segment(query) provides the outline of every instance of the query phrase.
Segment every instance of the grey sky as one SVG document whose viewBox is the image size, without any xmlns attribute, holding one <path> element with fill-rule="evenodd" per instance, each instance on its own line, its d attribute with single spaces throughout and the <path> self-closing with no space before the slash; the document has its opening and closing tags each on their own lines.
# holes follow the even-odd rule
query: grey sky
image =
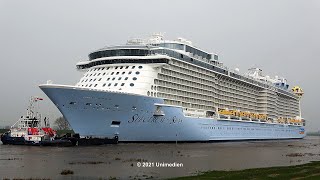
<svg viewBox="0 0 320 180">
<path fill-rule="evenodd" d="M 89 52 L 107 45 L 124 44 L 129 37 L 145 37 L 154 32 L 164 32 L 167 39 L 182 37 L 191 40 L 193 44 L 210 52 L 218 53 L 222 62 L 232 69 L 238 67 L 243 74 L 249 67 L 261 67 L 265 73 L 272 76 L 277 75 L 286 77 L 291 85 L 299 85 L 306 91 L 302 103 L 303 115 L 308 121 L 308 129 L 314 131 L 320 129 L 318 110 L 320 83 L 319 79 L 320 41 L 320 0 L 257 0 L 185 1 L 174 1 L 170 0 L 162 1 L 62 1 L 6 1 L 0 0 L 0 61 L 2 65 L 0 82 L 1 86 L 0 101 L 0 125 L 11 125 L 23 114 L 30 95 L 38 95 L 46 98 L 41 110 L 53 119 L 59 116 L 58 111 L 37 86 L 51 79 L 54 83 L 69 84 L 74 84 L 80 79 L 81 75 L 75 68 L 75 63 L 82 59 L 86 59 Z"/>
</svg>

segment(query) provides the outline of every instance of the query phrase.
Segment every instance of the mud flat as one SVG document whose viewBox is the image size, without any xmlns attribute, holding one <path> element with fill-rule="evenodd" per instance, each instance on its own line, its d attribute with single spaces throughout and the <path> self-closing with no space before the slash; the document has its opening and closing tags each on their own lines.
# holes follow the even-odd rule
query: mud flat
<svg viewBox="0 0 320 180">
<path fill-rule="evenodd" d="M 0 145 L 0 179 L 6 178 L 37 179 L 142 179 L 155 179 L 170 178 L 195 175 L 207 171 L 235 171 L 254 168 L 289 166 L 305 164 L 311 161 L 320 161 L 320 137 L 315 136 L 311 136 L 301 140 L 256 141 L 242 142 L 204 143 L 159 144 L 125 143 L 121 143 L 117 145 L 108 145 L 89 147 L 38 147 L 16 146 Z"/>
</svg>

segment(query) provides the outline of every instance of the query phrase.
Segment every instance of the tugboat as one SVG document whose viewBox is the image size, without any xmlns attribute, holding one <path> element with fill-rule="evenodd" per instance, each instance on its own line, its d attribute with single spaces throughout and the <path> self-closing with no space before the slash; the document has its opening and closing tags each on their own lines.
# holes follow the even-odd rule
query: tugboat
<svg viewBox="0 0 320 180">
<path fill-rule="evenodd" d="M 42 142 L 53 141 L 57 135 L 55 130 L 50 127 L 49 121 L 45 116 L 43 120 L 41 115 L 38 111 L 39 107 L 38 103 L 44 99 L 32 96 L 30 99 L 30 103 L 27 109 L 26 116 L 21 116 L 17 122 L 11 126 L 10 130 L 2 135 L 1 136 L 1 140 L 4 145 L 8 144 L 15 145 L 41 145 Z"/>
<path fill-rule="evenodd" d="M 118 144 L 118 135 L 111 139 L 106 138 L 102 139 L 96 138 L 80 138 L 79 134 L 75 134 L 71 137 L 71 133 L 61 137 L 58 137 L 56 131 L 50 127 L 49 121 L 45 116 L 43 119 L 41 115 L 38 111 L 39 107 L 38 103 L 44 99 L 37 97 L 31 97 L 29 105 L 25 116 L 21 116 L 19 120 L 14 124 L 11 127 L 9 131 L 1 135 L 1 140 L 4 145 L 23 145 L 46 146 L 74 146 L 78 145 L 85 146 L 91 145 L 114 144 Z"/>
</svg>

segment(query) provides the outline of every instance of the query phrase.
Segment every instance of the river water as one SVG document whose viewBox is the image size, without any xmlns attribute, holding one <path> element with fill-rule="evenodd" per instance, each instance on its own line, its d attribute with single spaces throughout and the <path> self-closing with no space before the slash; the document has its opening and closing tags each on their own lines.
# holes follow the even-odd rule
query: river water
<svg viewBox="0 0 320 180">
<path fill-rule="evenodd" d="M 115 145 L 109 145 L 90 147 L 38 147 L 24 146 L 0 145 L 0 178 L 38 178 L 61 179 L 107 179 L 111 178 L 126 179 L 140 179 L 153 178 L 157 179 L 192 175 L 200 171 L 217 170 L 234 170 L 250 168 L 293 165 L 306 163 L 315 160 L 320 160 L 320 137 L 313 136 L 309 136 L 301 140 L 250 141 L 234 142 L 198 143 L 158 144 L 122 143 Z M 167 163 L 181 167 L 157 167 L 160 163 Z M 71 175 L 63 175 L 59 174 L 64 170 L 70 170 L 75 173 Z M 141 165 L 146 167 L 137 167 Z"/>
</svg>

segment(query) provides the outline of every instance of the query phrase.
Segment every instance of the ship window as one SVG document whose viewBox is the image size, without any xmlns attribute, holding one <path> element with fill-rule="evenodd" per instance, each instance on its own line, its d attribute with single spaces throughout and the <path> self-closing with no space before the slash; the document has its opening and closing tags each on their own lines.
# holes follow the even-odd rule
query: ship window
<svg viewBox="0 0 320 180">
<path fill-rule="evenodd" d="M 104 83 L 103 86 L 104 88 L 106 85 L 106 83 Z"/>
<path fill-rule="evenodd" d="M 98 75 L 96 76 L 98 76 L 102 73 L 98 73 Z"/>
<path fill-rule="evenodd" d="M 97 81 L 101 81 L 103 79 L 101 78 Z"/>
<path fill-rule="evenodd" d="M 153 90 L 153 85 L 151 85 L 151 90 Z"/>
<path fill-rule="evenodd" d="M 114 86 L 117 86 L 118 84 L 119 83 L 115 83 Z"/>
<path fill-rule="evenodd" d="M 130 70 L 128 74 L 131 74 L 133 72 L 131 71 Z"/>
<path fill-rule="evenodd" d="M 136 74 L 139 75 L 140 73 L 141 72 L 137 71 Z"/>
<path fill-rule="evenodd" d="M 105 74 L 107 73 L 103 73 L 103 77 Z"/>
<path fill-rule="evenodd" d="M 121 77 L 119 77 L 118 80 L 121 80 Z"/>
<path fill-rule="evenodd" d="M 153 96 L 153 92 L 151 92 L 151 96 Z"/>
<path fill-rule="evenodd" d="M 148 90 L 147 95 L 150 96 L 150 91 L 149 92 Z"/>
<path fill-rule="evenodd" d="M 128 66 L 127 65 L 125 69 L 128 69 L 130 67 Z"/>
<path fill-rule="evenodd" d="M 120 69 L 123 69 L 123 66 L 121 66 Z"/>
<path fill-rule="evenodd" d="M 132 66 L 132 69 L 136 68 L 134 67 L 136 66 Z"/>
<path fill-rule="evenodd" d="M 115 73 L 113 72 L 110 74 L 113 75 Z"/>
<path fill-rule="evenodd" d="M 92 85 L 91 83 L 89 87 L 93 86 Z"/>
<path fill-rule="evenodd" d="M 133 80 L 137 80 L 137 78 L 135 77 L 133 77 Z"/>
<path fill-rule="evenodd" d="M 115 80 L 115 78 L 112 78 L 112 80 Z"/>
<path fill-rule="evenodd" d="M 106 69 L 104 68 L 100 69 L 102 70 Z"/>
<path fill-rule="evenodd" d="M 109 70 L 111 68 L 109 67 L 106 69 Z"/>
<path fill-rule="evenodd" d="M 97 80 L 95 79 L 94 79 L 93 82 Z"/>
<path fill-rule="evenodd" d="M 134 83 L 130 83 L 130 86 L 133 87 L 134 85 Z"/>
<path fill-rule="evenodd" d="M 89 81 L 88 80 L 87 78 L 85 82 Z"/>
<path fill-rule="evenodd" d="M 118 69 L 118 67 L 115 67 L 115 69 Z"/>
<path fill-rule="evenodd" d="M 84 87 L 88 87 L 88 83 L 87 85 Z"/>
<path fill-rule="evenodd" d="M 99 84 L 95 84 L 95 86 L 93 87 L 95 87 Z"/>
<path fill-rule="evenodd" d="M 142 69 L 142 66 L 140 66 L 137 68 Z"/>
<path fill-rule="evenodd" d="M 125 80 L 128 80 L 128 77 L 125 77 Z"/>
<path fill-rule="evenodd" d="M 108 87 L 110 87 L 112 83 L 110 83 L 109 82 Z"/>
<path fill-rule="evenodd" d="M 121 122 L 119 121 L 112 121 L 111 125 L 120 125 Z"/>
<path fill-rule="evenodd" d="M 90 74 L 90 78 L 92 75 L 93 74 Z"/>
<path fill-rule="evenodd" d="M 89 82 L 93 81 L 92 80 L 91 78 Z"/>
<path fill-rule="evenodd" d="M 111 78 L 107 78 L 107 81 L 111 80 L 109 79 Z"/>
<path fill-rule="evenodd" d="M 122 72 L 122 75 L 126 73 L 124 72 Z"/>
<path fill-rule="evenodd" d="M 92 76 L 96 76 L 96 72 L 95 74 Z"/>
<path fill-rule="evenodd" d="M 120 73 L 118 72 L 115 74 L 118 75 Z"/>
</svg>

